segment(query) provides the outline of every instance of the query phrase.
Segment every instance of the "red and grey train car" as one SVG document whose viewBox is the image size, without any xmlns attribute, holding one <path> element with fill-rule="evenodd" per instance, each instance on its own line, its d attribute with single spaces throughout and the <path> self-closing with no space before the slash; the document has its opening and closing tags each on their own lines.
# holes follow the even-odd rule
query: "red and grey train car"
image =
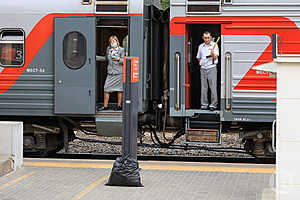
<svg viewBox="0 0 300 200">
<path fill-rule="evenodd" d="M 219 141 L 218 133 L 224 133 L 237 130 L 244 139 L 246 149 L 250 152 L 257 155 L 272 155 L 275 150 L 274 144 L 275 134 L 274 130 L 276 114 L 276 73 L 264 69 L 273 67 L 272 48 L 272 38 L 281 38 L 273 41 L 279 47 L 278 51 L 282 54 L 299 54 L 300 33 L 299 29 L 300 21 L 300 3 L 296 0 L 289 0 L 285 1 L 279 0 L 214 0 L 206 1 L 196 0 L 171 0 L 170 21 L 170 115 L 175 117 L 186 117 L 187 140 L 211 140 Z M 218 74 L 218 87 L 219 105 L 218 110 L 213 113 L 209 111 L 200 110 L 200 79 L 198 62 L 196 56 L 199 45 L 203 42 L 201 38 L 202 34 L 206 30 L 210 31 L 215 39 L 221 36 L 219 62 L 217 66 Z M 202 137 L 195 137 L 201 135 Z"/>
<path fill-rule="evenodd" d="M 144 86 L 147 63 L 144 63 L 144 56 L 147 43 L 144 38 L 144 2 L 139 0 L 120 0 L 114 1 L 82 0 L 26 1 L 19 0 L 0 2 L 0 12 L 0 120 L 19 120 L 24 122 L 24 152 L 32 152 L 45 153 L 61 149 L 72 137 L 74 128 L 80 126 L 79 121 L 97 121 L 99 132 L 107 132 L 113 135 L 115 130 L 113 125 L 120 126 L 122 119 L 121 113 L 97 114 L 97 107 L 103 103 L 103 88 L 106 76 L 106 63 L 96 62 L 96 55 L 104 55 L 108 44 L 108 38 L 112 35 L 116 35 L 126 50 L 126 54 L 140 58 L 140 113 L 145 110 L 146 91 Z M 116 97 L 112 95 L 111 102 L 116 102 Z"/>
</svg>

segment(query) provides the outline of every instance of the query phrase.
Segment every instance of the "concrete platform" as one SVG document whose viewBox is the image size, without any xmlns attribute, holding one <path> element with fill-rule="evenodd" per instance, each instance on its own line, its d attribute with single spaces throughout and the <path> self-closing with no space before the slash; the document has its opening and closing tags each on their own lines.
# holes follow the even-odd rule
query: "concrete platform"
<svg viewBox="0 0 300 200">
<path fill-rule="evenodd" d="M 145 187 L 141 188 L 115 187 L 105 186 L 110 173 L 113 161 L 78 160 L 36 159 L 24 159 L 24 167 L 13 174 L 7 175 L 0 178 L 0 200 L 38 200 L 42 199 L 61 200 L 71 199 L 102 200 L 118 200 L 122 199 L 139 200 L 186 200 L 219 200 L 234 200 L 275 199 L 274 193 L 275 165 L 233 164 L 211 163 L 194 163 L 172 162 L 140 162 L 142 182 Z"/>
</svg>

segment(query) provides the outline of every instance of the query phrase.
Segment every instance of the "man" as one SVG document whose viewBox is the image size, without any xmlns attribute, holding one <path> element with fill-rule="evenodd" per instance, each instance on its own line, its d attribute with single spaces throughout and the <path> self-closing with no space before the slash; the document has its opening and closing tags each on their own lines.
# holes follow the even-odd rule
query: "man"
<svg viewBox="0 0 300 200">
<path fill-rule="evenodd" d="M 204 32 L 202 37 L 204 41 L 204 43 L 200 45 L 198 49 L 197 58 L 199 62 L 201 75 L 201 109 L 205 110 L 209 108 L 212 111 L 216 109 L 217 107 L 218 102 L 217 91 L 217 70 L 216 66 L 218 62 L 219 50 L 218 46 L 212 40 L 211 33 L 207 31 L 205 32 Z M 211 93 L 211 102 L 209 106 L 207 94 L 208 92 L 208 86 L 209 86 Z"/>
</svg>

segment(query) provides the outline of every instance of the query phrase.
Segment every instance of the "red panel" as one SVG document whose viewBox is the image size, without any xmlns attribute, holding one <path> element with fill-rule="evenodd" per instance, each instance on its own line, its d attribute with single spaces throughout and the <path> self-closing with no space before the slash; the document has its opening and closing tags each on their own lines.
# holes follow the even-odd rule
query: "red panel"
<svg viewBox="0 0 300 200">
<path fill-rule="evenodd" d="M 41 19 L 36 25 L 30 33 L 26 39 L 25 44 L 25 53 L 26 57 L 25 59 L 25 63 L 23 67 L 8 67 L 4 68 L 2 72 L 0 74 L 0 94 L 6 92 L 15 82 L 21 75 L 32 61 L 39 51 L 53 33 L 54 23 L 54 17 L 62 17 L 88 15 L 94 15 L 90 13 L 67 14 L 62 14 L 64 13 L 60 14 L 50 14 Z"/>
<path fill-rule="evenodd" d="M 131 82 L 134 83 L 138 82 L 139 80 L 139 57 L 132 57 L 131 60 Z M 126 71 L 125 72 L 126 74 Z"/>
</svg>

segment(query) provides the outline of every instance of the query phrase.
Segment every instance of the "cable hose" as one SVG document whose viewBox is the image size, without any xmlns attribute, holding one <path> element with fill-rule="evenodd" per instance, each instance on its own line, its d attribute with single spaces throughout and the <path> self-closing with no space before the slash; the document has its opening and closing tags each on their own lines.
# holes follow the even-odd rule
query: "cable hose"
<svg viewBox="0 0 300 200">
<path fill-rule="evenodd" d="M 97 132 L 98 131 L 89 130 L 85 130 L 85 128 L 84 128 L 74 121 L 67 117 L 63 117 L 63 119 L 64 119 L 70 123 L 76 128 L 77 128 L 81 131 L 87 135 L 98 135 L 96 134 Z"/>
<path fill-rule="evenodd" d="M 138 124 L 140 125 L 139 126 L 147 125 L 149 128 L 150 133 L 151 137 L 152 140 L 154 144 L 157 144 L 161 146 L 162 147 L 166 147 L 166 148 L 172 145 L 175 141 L 177 139 L 183 135 L 184 135 L 184 131 L 182 130 L 178 131 L 175 136 L 174 136 L 170 142 L 166 143 L 162 142 L 159 138 L 155 130 L 150 123 L 142 122 Z M 155 137 L 156 142 L 154 141 L 153 136 L 154 134 L 154 139 Z"/>
</svg>

